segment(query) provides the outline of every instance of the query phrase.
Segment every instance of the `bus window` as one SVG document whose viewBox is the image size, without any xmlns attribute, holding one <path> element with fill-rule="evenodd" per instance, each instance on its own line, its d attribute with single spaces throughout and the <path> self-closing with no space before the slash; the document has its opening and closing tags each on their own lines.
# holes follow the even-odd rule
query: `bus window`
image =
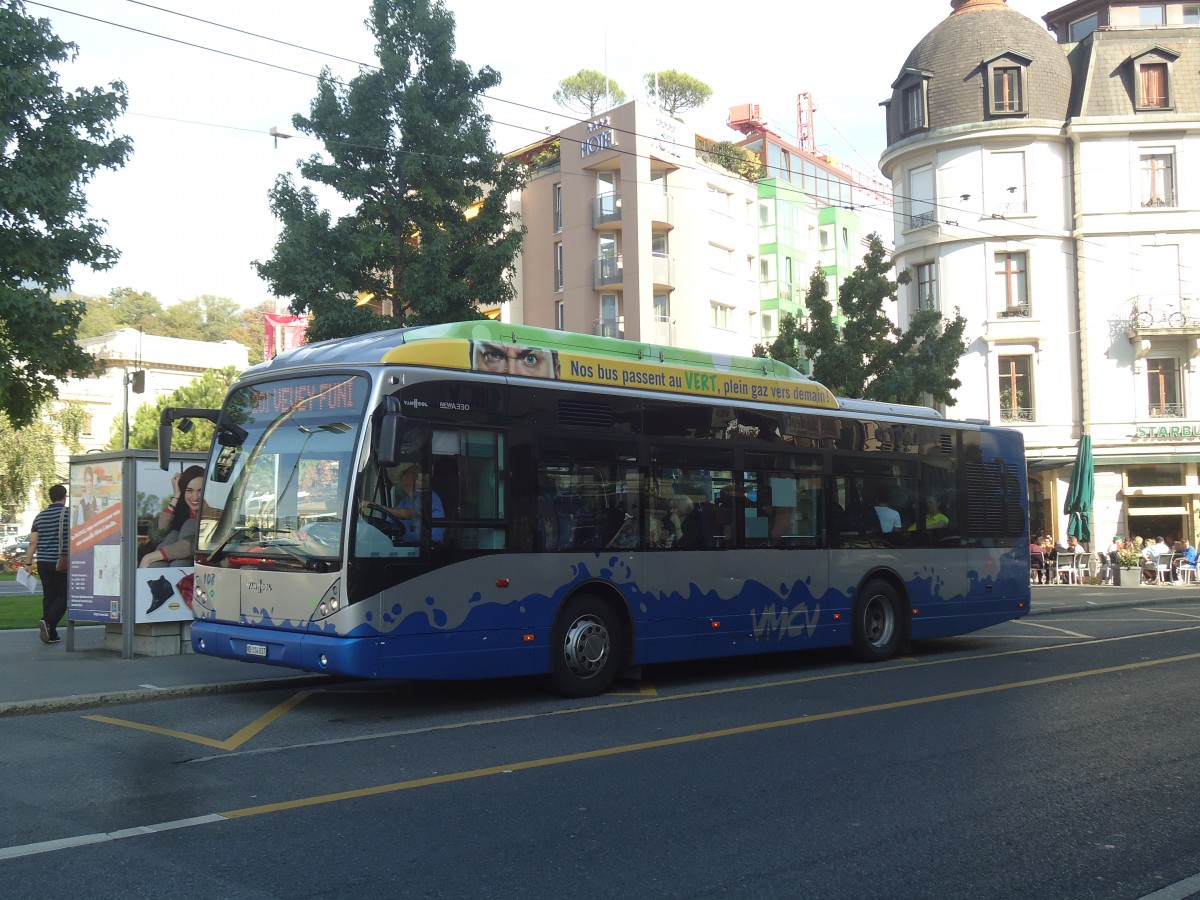
<svg viewBox="0 0 1200 900">
<path fill-rule="evenodd" d="M 648 547 L 660 549 L 698 549 L 731 547 L 736 538 L 736 523 L 741 507 L 739 489 L 734 484 L 731 452 L 693 448 L 656 447 L 651 450 L 652 467 L 647 485 L 646 506 L 649 524 Z"/>
<path fill-rule="evenodd" d="M 635 464 L 636 448 L 631 445 L 599 445 L 590 440 L 585 444 L 565 439 L 547 439 L 539 442 L 537 472 L 536 547 L 548 550 L 597 550 L 603 548 L 631 549 L 638 546 L 639 534 L 636 499 L 638 495 L 639 474 Z"/>
</svg>

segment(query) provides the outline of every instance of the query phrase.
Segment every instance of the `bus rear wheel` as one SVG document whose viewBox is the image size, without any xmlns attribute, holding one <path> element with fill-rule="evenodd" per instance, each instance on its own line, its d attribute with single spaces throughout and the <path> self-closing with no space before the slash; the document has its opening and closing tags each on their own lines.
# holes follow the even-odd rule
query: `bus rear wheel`
<svg viewBox="0 0 1200 900">
<path fill-rule="evenodd" d="M 900 599 L 893 587 L 883 580 L 874 579 L 868 582 L 859 593 L 855 601 L 853 613 L 853 644 L 855 656 L 862 661 L 875 662 L 886 660 L 895 655 L 903 636 L 903 622 Z"/>
<path fill-rule="evenodd" d="M 569 600 L 558 617 L 553 636 L 550 684 L 557 693 L 570 697 L 587 697 L 602 694 L 614 682 L 621 663 L 622 649 L 622 633 L 619 620 L 611 606 L 595 596 L 582 595 Z"/>
</svg>

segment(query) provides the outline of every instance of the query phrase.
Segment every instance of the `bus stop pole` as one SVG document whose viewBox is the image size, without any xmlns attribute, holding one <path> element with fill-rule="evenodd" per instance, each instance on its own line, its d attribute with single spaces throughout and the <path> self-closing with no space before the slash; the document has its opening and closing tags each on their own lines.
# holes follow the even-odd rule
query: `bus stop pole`
<svg viewBox="0 0 1200 900">
<path fill-rule="evenodd" d="M 136 614 L 137 555 L 138 551 L 137 530 L 138 513 L 137 506 L 137 475 L 136 460 L 127 454 L 122 461 L 122 550 L 120 609 L 122 632 L 122 659 L 133 659 L 135 618 Z"/>
</svg>

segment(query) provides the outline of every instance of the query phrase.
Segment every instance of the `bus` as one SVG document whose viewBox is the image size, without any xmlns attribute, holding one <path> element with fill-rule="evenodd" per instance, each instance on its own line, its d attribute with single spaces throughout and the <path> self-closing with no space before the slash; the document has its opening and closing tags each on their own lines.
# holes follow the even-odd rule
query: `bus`
<svg viewBox="0 0 1200 900">
<path fill-rule="evenodd" d="M 442 680 L 541 675 L 566 696 L 594 696 L 648 664 L 845 645 L 862 661 L 885 661 L 912 641 L 967 633 L 1027 614 L 1030 600 L 1026 467 L 1021 433 L 976 422 L 951 422 L 929 408 L 837 398 L 818 382 L 779 362 L 484 321 L 396 329 L 303 346 L 250 369 L 232 386 L 221 410 L 165 410 L 159 452 L 168 450 L 173 423 L 200 414 L 216 421 L 196 545 L 191 643 L 197 654 L 366 678 Z"/>
</svg>

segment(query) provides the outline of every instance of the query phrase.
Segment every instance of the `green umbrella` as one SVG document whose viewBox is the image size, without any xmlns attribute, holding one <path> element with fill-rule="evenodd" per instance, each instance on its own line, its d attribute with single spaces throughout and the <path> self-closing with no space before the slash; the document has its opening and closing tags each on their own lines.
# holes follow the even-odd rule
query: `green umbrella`
<svg viewBox="0 0 1200 900">
<path fill-rule="evenodd" d="M 1094 477 L 1094 466 L 1090 434 L 1085 433 L 1080 436 L 1077 454 L 1068 489 L 1063 511 L 1069 518 L 1067 534 L 1075 537 L 1081 542 L 1090 542 L 1092 533 L 1091 518 L 1095 498 Z"/>
</svg>

